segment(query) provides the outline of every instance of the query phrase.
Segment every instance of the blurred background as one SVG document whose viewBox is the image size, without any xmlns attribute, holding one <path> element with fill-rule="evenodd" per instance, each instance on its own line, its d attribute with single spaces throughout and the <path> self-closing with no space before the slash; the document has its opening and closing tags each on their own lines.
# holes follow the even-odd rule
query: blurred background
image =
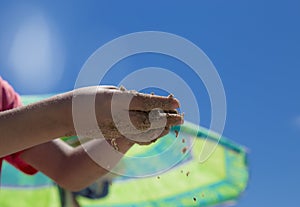
<svg viewBox="0 0 300 207">
<path fill-rule="evenodd" d="M 250 180 L 248 187 L 235 206 L 245 207 L 260 206 L 296 206 L 298 200 L 300 181 L 299 151 L 300 119 L 300 96 L 299 92 L 300 62 L 300 2 L 295 0 L 273 1 L 191 1 L 175 3 L 174 1 L 76 1 L 10 1 L 0 0 L 0 75 L 11 83 L 20 94 L 34 94 L 57 93 L 73 89 L 78 73 L 85 62 L 94 51 L 107 42 L 125 34 L 142 31 L 162 31 L 177 34 L 191 41 L 203 50 L 214 64 L 223 82 L 227 100 L 227 119 L 224 131 L 224 135 L 249 149 Z M 179 61 L 166 56 L 154 54 L 139 54 L 125 59 L 116 64 L 100 83 L 117 85 L 127 74 L 144 67 L 161 67 L 170 69 L 187 81 L 197 98 L 201 115 L 201 125 L 208 127 L 210 122 L 210 104 L 209 97 L 203 85 L 186 65 Z M 164 93 L 162 90 L 155 93 Z"/>
</svg>

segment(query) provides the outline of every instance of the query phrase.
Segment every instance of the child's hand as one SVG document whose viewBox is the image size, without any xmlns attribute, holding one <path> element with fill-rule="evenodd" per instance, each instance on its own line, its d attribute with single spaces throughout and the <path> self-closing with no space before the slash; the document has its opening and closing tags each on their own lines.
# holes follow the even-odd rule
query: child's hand
<svg viewBox="0 0 300 207">
<path fill-rule="evenodd" d="M 105 139 L 114 139 L 124 137 L 131 140 L 136 143 L 143 144 L 148 144 L 165 135 L 168 133 L 171 126 L 179 125 L 183 123 L 183 116 L 179 114 L 176 110 L 179 106 L 179 101 L 171 95 L 167 97 L 140 93 L 133 91 L 129 91 L 123 88 L 119 88 L 108 86 L 102 86 L 98 87 L 88 87 L 75 90 L 73 94 L 73 117 L 75 111 L 76 117 L 80 117 L 80 124 L 74 123 L 78 134 L 78 125 L 80 128 L 80 132 L 84 132 L 85 136 L 89 136 L 92 138 L 99 137 L 99 135 L 90 121 L 93 114 L 96 114 L 97 123 Z M 92 111 L 87 107 L 94 105 L 96 111 Z M 94 101 L 91 105 L 91 100 Z"/>
</svg>

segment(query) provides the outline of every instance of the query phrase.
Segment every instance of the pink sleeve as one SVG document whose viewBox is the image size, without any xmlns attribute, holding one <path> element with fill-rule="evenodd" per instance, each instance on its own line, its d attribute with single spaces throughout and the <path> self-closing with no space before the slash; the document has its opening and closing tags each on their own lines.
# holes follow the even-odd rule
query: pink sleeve
<svg viewBox="0 0 300 207">
<path fill-rule="evenodd" d="M 9 84 L 0 77 L 0 111 L 3 111 L 11 109 L 18 107 L 22 105 L 20 97 Z M 21 152 L 18 152 L 11 155 L 4 157 L 5 160 L 14 166 L 18 169 L 27 174 L 34 174 L 38 171 L 23 161 L 20 157 Z"/>
<path fill-rule="evenodd" d="M 32 175 L 38 172 L 37 170 L 25 162 L 20 158 L 20 156 L 23 151 L 19 152 L 18 152 L 5 157 L 4 160 L 5 160 L 12 165 L 21 171 L 27 174 Z"/>
<path fill-rule="evenodd" d="M 0 111 L 3 111 L 11 109 L 18 107 L 22 105 L 19 95 L 13 90 L 12 86 L 11 86 L 5 81 L 0 77 Z"/>
</svg>

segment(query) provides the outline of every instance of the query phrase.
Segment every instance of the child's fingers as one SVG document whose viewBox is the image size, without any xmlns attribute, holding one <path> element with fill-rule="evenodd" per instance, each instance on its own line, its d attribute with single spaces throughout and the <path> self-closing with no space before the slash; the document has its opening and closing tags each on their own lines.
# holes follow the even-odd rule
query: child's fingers
<svg viewBox="0 0 300 207">
<path fill-rule="evenodd" d="M 164 110 L 170 110 L 175 109 L 180 107 L 180 104 L 178 100 L 172 97 L 171 98 L 167 97 L 153 95 L 143 94 L 137 94 L 139 95 L 133 97 L 130 104 L 130 110 L 134 110 L 149 111 L 156 108 Z"/>
<path fill-rule="evenodd" d="M 128 103 L 129 105 L 129 110 L 150 111 L 153 109 L 158 108 L 164 110 L 170 110 L 178 108 L 180 107 L 179 101 L 171 96 L 167 97 L 140 93 L 136 92 L 126 91 L 115 91 L 114 94 L 115 94 L 113 98 L 114 102 L 117 106 L 122 103 L 125 108 Z"/>
<path fill-rule="evenodd" d="M 171 110 L 164 110 L 165 113 L 176 114 L 178 114 L 178 110 L 174 109 L 169 109 Z"/>
<path fill-rule="evenodd" d="M 158 129 L 166 127 L 168 128 L 172 126 L 179 125 L 183 123 L 183 118 L 181 115 L 174 113 L 168 113 L 162 112 L 158 110 L 154 110 L 150 112 L 140 111 L 120 111 L 112 117 L 111 122 L 99 127 L 106 133 L 104 134 L 118 135 L 118 132 L 123 135 L 128 134 L 141 134 L 147 131 Z"/>
<path fill-rule="evenodd" d="M 137 130 L 130 130 L 132 134 L 137 134 L 141 132 L 139 130 L 146 130 L 150 128 L 151 126 L 151 129 L 155 129 L 164 127 L 168 127 L 182 124 L 183 122 L 183 118 L 181 115 L 173 113 L 166 113 L 157 111 L 153 111 L 149 113 L 148 112 L 138 111 L 130 111 L 129 114 L 131 123 Z M 129 129 L 129 127 L 126 128 Z"/>
<path fill-rule="evenodd" d="M 180 125 L 184 123 L 184 119 L 182 115 L 178 114 L 174 114 L 166 113 L 165 115 L 167 118 L 167 126 L 173 126 Z"/>
<path fill-rule="evenodd" d="M 171 95 L 167 97 L 165 96 L 161 96 L 148 94 L 140 93 L 133 91 L 132 91 L 110 90 L 114 92 L 111 94 L 112 98 L 111 100 L 112 108 L 118 109 L 121 108 L 127 110 L 150 111 L 154 109 L 169 110 L 173 110 L 180 107 L 180 104 L 178 100 Z M 107 95 L 109 94 L 104 94 Z"/>
<path fill-rule="evenodd" d="M 149 114 L 149 112 L 137 111 L 129 111 L 129 115 L 127 111 L 120 111 L 117 116 L 112 119 L 106 123 L 99 124 L 100 129 L 102 133 L 106 139 L 112 139 L 120 136 L 121 135 L 136 135 L 143 136 L 142 134 L 148 131 L 155 130 L 163 128 L 168 128 L 172 126 L 179 125 L 183 123 L 183 118 L 180 114 L 167 113 L 156 111 Z"/>
</svg>

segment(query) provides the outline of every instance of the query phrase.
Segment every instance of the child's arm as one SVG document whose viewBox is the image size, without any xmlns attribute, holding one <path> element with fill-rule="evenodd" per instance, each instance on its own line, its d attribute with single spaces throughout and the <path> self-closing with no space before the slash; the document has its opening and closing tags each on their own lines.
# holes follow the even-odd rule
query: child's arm
<svg viewBox="0 0 300 207">
<path fill-rule="evenodd" d="M 43 143 L 62 136 L 70 131 L 69 126 L 66 125 L 66 121 L 68 114 L 69 102 L 66 95 L 60 95 L 28 106 L 24 106 L 1 112 L 0 113 L 0 157 L 11 154 L 18 151 Z"/>
<path fill-rule="evenodd" d="M 130 114 L 130 119 L 132 123 L 136 128 L 143 129 L 149 126 L 148 116 L 147 112 L 156 108 L 160 108 L 166 111 L 170 111 L 179 107 L 179 102 L 173 98 L 149 95 L 140 93 L 135 93 L 133 97 L 129 91 L 123 91 L 115 89 L 109 89 L 101 87 L 88 87 L 61 94 L 53 97 L 30 105 L 21 107 L 6 111 L 0 113 L 0 157 L 50 141 L 58 137 L 75 135 L 76 133 L 73 121 L 72 110 L 72 103 L 73 95 L 76 94 L 76 99 L 81 101 L 82 107 L 85 107 L 85 100 L 95 96 L 95 110 L 97 121 L 105 138 L 111 139 L 120 137 L 121 135 L 118 131 L 111 114 L 112 96 L 116 98 L 117 102 L 114 107 L 118 115 L 118 125 L 127 127 L 128 121 L 126 115 Z M 158 130 L 167 129 L 171 126 L 183 123 L 183 117 L 176 113 L 170 113 L 166 112 L 163 116 L 165 117 L 167 122 L 164 126 L 157 124 Z M 132 98 L 129 108 L 122 104 L 130 98 Z M 144 136 L 140 136 L 140 141 L 149 141 Z M 153 119 L 155 120 L 159 122 L 159 119 Z M 86 129 L 92 131 L 94 129 Z M 126 132 L 130 135 L 130 131 Z"/>
<path fill-rule="evenodd" d="M 102 139 L 90 141 L 85 145 L 85 149 L 81 146 L 74 148 L 69 146 L 61 140 L 52 141 L 36 146 L 25 151 L 21 154 L 21 158 L 36 169 L 42 172 L 52 179 L 63 188 L 73 191 L 78 191 L 86 187 L 108 172 L 106 169 L 96 163 L 85 150 L 86 150 L 93 155 L 93 159 L 105 159 L 110 165 L 110 169 L 114 167 L 122 157 L 122 154 L 127 152 L 133 144 L 124 138 L 116 139 L 120 154 L 108 147 L 106 141 Z"/>
</svg>

